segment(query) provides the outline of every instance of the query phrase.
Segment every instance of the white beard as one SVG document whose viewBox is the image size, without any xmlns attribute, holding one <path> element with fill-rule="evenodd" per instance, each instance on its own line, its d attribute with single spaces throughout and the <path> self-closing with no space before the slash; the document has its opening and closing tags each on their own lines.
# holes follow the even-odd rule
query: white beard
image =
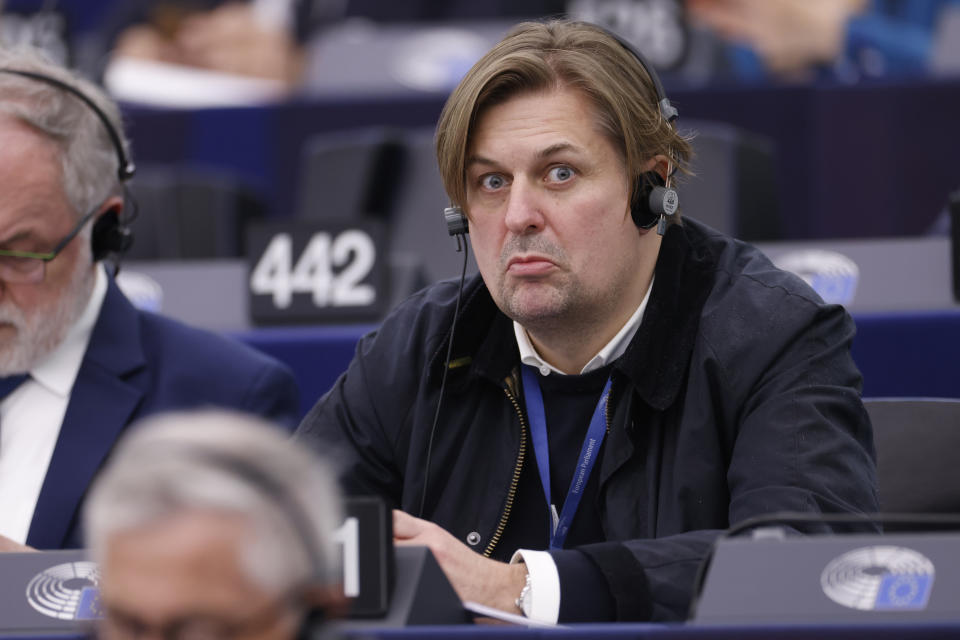
<svg viewBox="0 0 960 640">
<path fill-rule="evenodd" d="M 70 328 L 82 313 L 88 303 L 95 280 L 95 272 L 90 266 L 88 255 L 80 255 L 69 284 L 62 296 L 46 307 L 37 308 L 28 313 L 7 299 L 0 301 L 0 324 L 10 324 L 16 329 L 16 335 L 7 344 L 0 343 L 0 376 L 6 376 L 27 373 L 60 345 Z"/>
</svg>

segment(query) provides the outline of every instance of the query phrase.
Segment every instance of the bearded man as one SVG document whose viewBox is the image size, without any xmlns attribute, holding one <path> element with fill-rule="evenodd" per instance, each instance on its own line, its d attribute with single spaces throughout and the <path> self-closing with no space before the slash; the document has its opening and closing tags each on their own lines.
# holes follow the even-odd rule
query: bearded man
<svg viewBox="0 0 960 640">
<path fill-rule="evenodd" d="M 255 413 L 292 426 L 298 416 L 298 392 L 291 372 L 277 362 L 241 344 L 135 309 L 120 291 L 100 259 L 120 253 L 130 244 L 124 221 L 124 183 L 132 174 L 117 107 L 97 88 L 31 53 L 0 53 L 0 249 L 0 550 L 82 547 L 79 513 L 86 490 L 124 429 L 137 418 L 160 411 L 215 405 Z"/>
</svg>

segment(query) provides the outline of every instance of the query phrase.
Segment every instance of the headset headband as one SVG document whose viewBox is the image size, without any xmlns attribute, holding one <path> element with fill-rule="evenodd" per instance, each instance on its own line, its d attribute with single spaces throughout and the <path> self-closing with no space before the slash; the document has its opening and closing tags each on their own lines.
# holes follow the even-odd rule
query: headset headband
<svg viewBox="0 0 960 640">
<path fill-rule="evenodd" d="M 18 69 L 0 68 L 0 72 L 29 78 L 53 86 L 70 94 L 79 99 L 91 109 L 104 126 L 118 157 L 118 177 L 121 182 L 125 182 L 133 177 L 136 169 L 134 164 L 128 158 L 124 150 L 121 137 L 104 112 L 93 100 L 78 88 L 60 79 L 38 72 Z"/>
</svg>

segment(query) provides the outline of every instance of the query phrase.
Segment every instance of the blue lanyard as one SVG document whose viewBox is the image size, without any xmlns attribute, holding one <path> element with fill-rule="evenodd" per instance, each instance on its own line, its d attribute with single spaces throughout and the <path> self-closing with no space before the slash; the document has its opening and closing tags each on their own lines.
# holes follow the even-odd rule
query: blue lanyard
<svg viewBox="0 0 960 640">
<path fill-rule="evenodd" d="M 530 424 L 535 456 L 541 481 L 549 510 L 551 526 L 550 549 L 562 549 L 572 521 L 595 463 L 599 449 L 606 434 L 605 412 L 612 381 L 608 378 L 600 398 L 591 418 L 590 424 L 580 452 L 576 468 L 561 511 L 557 517 L 551 497 L 549 454 L 549 447 L 543 398 L 539 383 L 532 366 L 522 365 L 523 387 L 527 412 Z"/>
</svg>

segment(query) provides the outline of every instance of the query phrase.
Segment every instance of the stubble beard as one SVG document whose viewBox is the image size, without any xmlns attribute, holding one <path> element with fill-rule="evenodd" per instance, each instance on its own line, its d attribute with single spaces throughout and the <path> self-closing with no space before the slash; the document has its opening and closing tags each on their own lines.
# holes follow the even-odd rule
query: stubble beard
<svg viewBox="0 0 960 640">
<path fill-rule="evenodd" d="M 497 296 L 502 312 L 531 331 L 550 332 L 561 330 L 569 330 L 576 321 L 579 309 L 587 293 L 578 278 L 565 267 L 569 262 L 565 252 L 539 235 L 514 237 L 503 249 L 499 265 L 500 280 L 497 287 Z M 506 274 L 508 261 L 516 254 L 530 252 L 549 257 L 559 267 L 559 271 L 542 278 L 528 279 L 515 279 Z"/>
<path fill-rule="evenodd" d="M 12 325 L 17 334 L 6 344 L 0 344 L 0 376 L 6 376 L 27 373 L 60 345 L 70 328 L 79 317 L 88 303 L 94 284 L 95 271 L 90 266 L 89 257 L 80 256 L 64 293 L 51 304 L 26 312 L 7 299 L 0 302 L 0 323 Z"/>
<path fill-rule="evenodd" d="M 508 283 L 505 278 L 499 288 L 499 297 L 505 314 L 528 329 L 536 329 L 549 330 L 555 327 L 564 325 L 573 307 L 572 300 L 577 298 L 579 290 L 578 283 L 553 281 Z"/>
<path fill-rule="evenodd" d="M 623 299 L 631 294 L 624 284 L 629 281 L 627 277 L 613 277 L 609 283 L 603 286 L 612 288 L 601 290 L 586 285 L 576 273 L 564 268 L 540 280 L 521 280 L 506 276 L 506 264 L 517 251 L 506 250 L 502 253 L 497 291 L 497 306 L 509 317 L 520 324 L 532 335 L 542 340 L 559 341 L 571 346 L 590 341 L 598 330 L 603 331 L 611 316 Z M 556 260 L 559 265 L 569 264 L 563 250 L 533 237 L 526 248 Z M 523 244 L 520 238 L 512 242 L 506 249 L 514 249 Z M 629 275 L 632 269 L 625 267 Z"/>
</svg>

